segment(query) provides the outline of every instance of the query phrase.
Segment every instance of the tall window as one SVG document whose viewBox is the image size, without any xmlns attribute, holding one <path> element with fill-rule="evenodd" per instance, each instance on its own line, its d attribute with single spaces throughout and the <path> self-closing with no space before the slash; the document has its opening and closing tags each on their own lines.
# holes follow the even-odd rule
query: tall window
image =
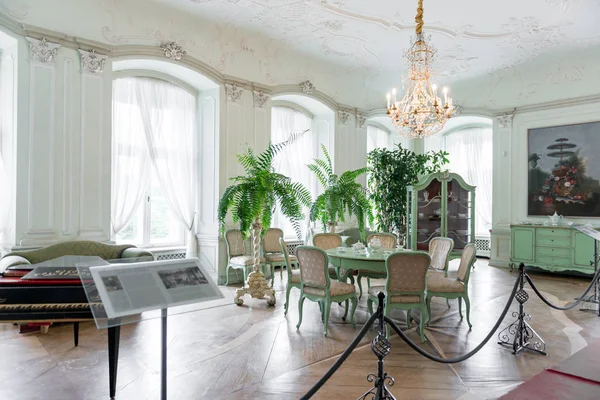
<svg viewBox="0 0 600 400">
<path fill-rule="evenodd" d="M 315 136 L 309 131 L 296 141 L 282 150 L 276 157 L 274 161 L 274 167 L 276 171 L 291 178 L 295 182 L 300 182 L 308 188 L 314 198 L 316 194 L 316 181 L 313 175 L 306 166 L 318 155 L 317 143 L 314 139 Z M 311 119 L 303 113 L 288 107 L 272 107 L 272 119 L 271 140 L 274 143 L 286 141 L 291 133 L 301 132 L 311 128 Z M 278 209 L 275 214 L 273 220 L 273 226 L 282 229 L 286 238 L 296 238 L 296 234 L 291 223 L 288 220 Z"/>
<path fill-rule="evenodd" d="M 390 148 L 391 146 L 390 133 L 378 127 L 371 125 L 367 125 L 367 154 L 376 148 Z"/>
<path fill-rule="evenodd" d="M 449 153 L 449 160 L 448 169 L 460 175 L 470 184 L 476 186 L 475 229 L 476 235 L 489 237 L 492 224 L 492 166 L 493 152 L 492 127 L 473 127 L 453 131 L 443 136 L 434 136 L 425 140 L 425 151 L 434 150 L 432 151 L 444 150 Z"/>
<path fill-rule="evenodd" d="M 195 213 L 194 142 L 196 119 L 196 98 L 183 89 L 162 80 L 147 78 L 124 78 L 115 80 L 113 88 L 113 155 L 112 178 L 112 227 L 117 241 L 133 243 L 148 247 L 180 245 L 185 244 L 186 232 L 191 233 Z"/>
</svg>

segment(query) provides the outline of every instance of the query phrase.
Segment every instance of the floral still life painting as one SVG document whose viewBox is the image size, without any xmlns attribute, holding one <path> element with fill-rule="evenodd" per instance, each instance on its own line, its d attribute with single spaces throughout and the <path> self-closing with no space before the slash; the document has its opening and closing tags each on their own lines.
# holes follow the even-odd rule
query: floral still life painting
<svg viewBox="0 0 600 400">
<path fill-rule="evenodd" d="M 552 215 L 556 211 L 559 215 L 575 217 L 600 217 L 600 156 L 598 151 L 600 147 L 600 122 L 530 129 L 528 131 L 528 162 L 529 166 L 528 205 L 528 215 L 535 216 L 543 216 Z"/>
</svg>

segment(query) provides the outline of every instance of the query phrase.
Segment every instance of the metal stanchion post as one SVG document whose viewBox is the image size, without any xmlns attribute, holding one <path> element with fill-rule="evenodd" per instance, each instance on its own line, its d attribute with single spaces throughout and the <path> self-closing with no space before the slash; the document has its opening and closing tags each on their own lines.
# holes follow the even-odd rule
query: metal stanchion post
<svg viewBox="0 0 600 400">
<path fill-rule="evenodd" d="M 527 321 L 531 321 L 531 315 L 524 312 L 524 303 L 528 300 L 529 296 L 524 289 L 526 271 L 525 266 L 522 262 L 519 267 L 519 291 L 516 293 L 515 297 L 519 303 L 519 311 L 511 314 L 518 319 L 497 334 L 499 339 L 498 344 L 502 345 L 511 346 L 515 355 L 524 350 L 528 350 L 547 355 L 545 342 L 529 324 Z"/>
<path fill-rule="evenodd" d="M 600 284 L 597 279 L 594 285 L 594 293 L 587 298 L 582 301 L 582 306 L 581 311 L 597 311 L 599 317 L 600 315 Z M 594 266 L 594 276 L 598 270 L 599 255 L 598 252 L 598 240 L 594 240 L 594 259 L 589 263 Z"/>
</svg>

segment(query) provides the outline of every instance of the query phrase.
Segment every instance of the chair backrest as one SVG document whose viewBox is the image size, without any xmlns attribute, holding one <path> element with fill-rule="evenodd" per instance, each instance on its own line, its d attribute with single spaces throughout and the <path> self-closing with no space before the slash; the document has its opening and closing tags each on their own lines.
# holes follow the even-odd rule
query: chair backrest
<svg viewBox="0 0 600 400">
<path fill-rule="evenodd" d="M 327 250 L 339 247 L 342 245 L 342 241 L 341 236 L 335 233 L 319 233 L 314 236 L 313 241 L 314 246 L 319 248 L 323 250 Z"/>
<path fill-rule="evenodd" d="M 426 288 L 426 276 L 431 260 L 430 256 L 426 252 L 418 251 L 406 251 L 391 254 L 386 260 L 386 268 L 387 272 L 386 289 L 388 295 L 403 294 L 423 294 Z"/>
<path fill-rule="evenodd" d="M 282 236 L 280 239 L 279 237 L 280 249 L 284 257 L 286 265 L 286 266 L 288 281 L 289 284 L 291 282 L 292 274 L 291 272 L 292 268 L 289 261 L 289 253 L 287 247 L 287 245 Z"/>
<path fill-rule="evenodd" d="M 225 232 L 225 239 L 227 250 L 228 255 L 228 259 L 238 256 L 242 255 L 246 255 L 246 246 L 241 233 L 240 229 L 232 229 Z"/>
<path fill-rule="evenodd" d="M 391 233 L 374 233 L 367 236 L 367 245 L 369 244 L 371 240 L 376 238 L 379 239 L 382 244 L 383 249 L 384 248 L 396 248 L 397 246 L 397 237 L 395 234 Z"/>
<path fill-rule="evenodd" d="M 312 246 L 298 246 L 296 249 L 296 255 L 300 269 L 302 285 L 324 289 L 330 286 L 330 280 L 328 272 L 328 261 L 327 254 L 322 249 Z"/>
<path fill-rule="evenodd" d="M 283 238 L 283 231 L 278 228 L 269 228 L 266 233 L 263 239 L 263 248 L 265 253 L 279 253 L 281 250 L 279 239 Z"/>
<path fill-rule="evenodd" d="M 468 243 L 464 248 L 461 255 L 459 268 L 457 275 L 457 279 L 461 281 L 466 285 L 468 282 L 470 275 L 471 268 L 476 260 L 476 246 L 472 243 Z"/>
<path fill-rule="evenodd" d="M 438 270 L 446 270 L 447 266 L 448 257 L 454 246 L 454 242 L 451 238 L 443 237 L 436 237 L 431 239 L 429 243 L 429 254 L 431 258 L 431 268 Z"/>
</svg>

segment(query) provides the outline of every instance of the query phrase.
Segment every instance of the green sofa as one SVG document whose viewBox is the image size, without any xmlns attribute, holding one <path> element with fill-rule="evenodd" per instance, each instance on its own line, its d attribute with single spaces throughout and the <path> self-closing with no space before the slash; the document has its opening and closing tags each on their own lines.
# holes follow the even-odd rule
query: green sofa
<svg viewBox="0 0 600 400">
<path fill-rule="evenodd" d="M 92 241 L 69 241 L 34 250 L 13 251 L 4 255 L 0 261 L 0 274 L 12 267 L 23 266 L 36 264 L 60 257 L 69 255 L 90 256 L 96 256 L 106 260 L 141 258 L 144 259 L 139 261 L 154 261 L 154 255 L 150 252 L 144 249 L 139 249 L 132 245 L 122 245 L 108 244 Z"/>
</svg>

